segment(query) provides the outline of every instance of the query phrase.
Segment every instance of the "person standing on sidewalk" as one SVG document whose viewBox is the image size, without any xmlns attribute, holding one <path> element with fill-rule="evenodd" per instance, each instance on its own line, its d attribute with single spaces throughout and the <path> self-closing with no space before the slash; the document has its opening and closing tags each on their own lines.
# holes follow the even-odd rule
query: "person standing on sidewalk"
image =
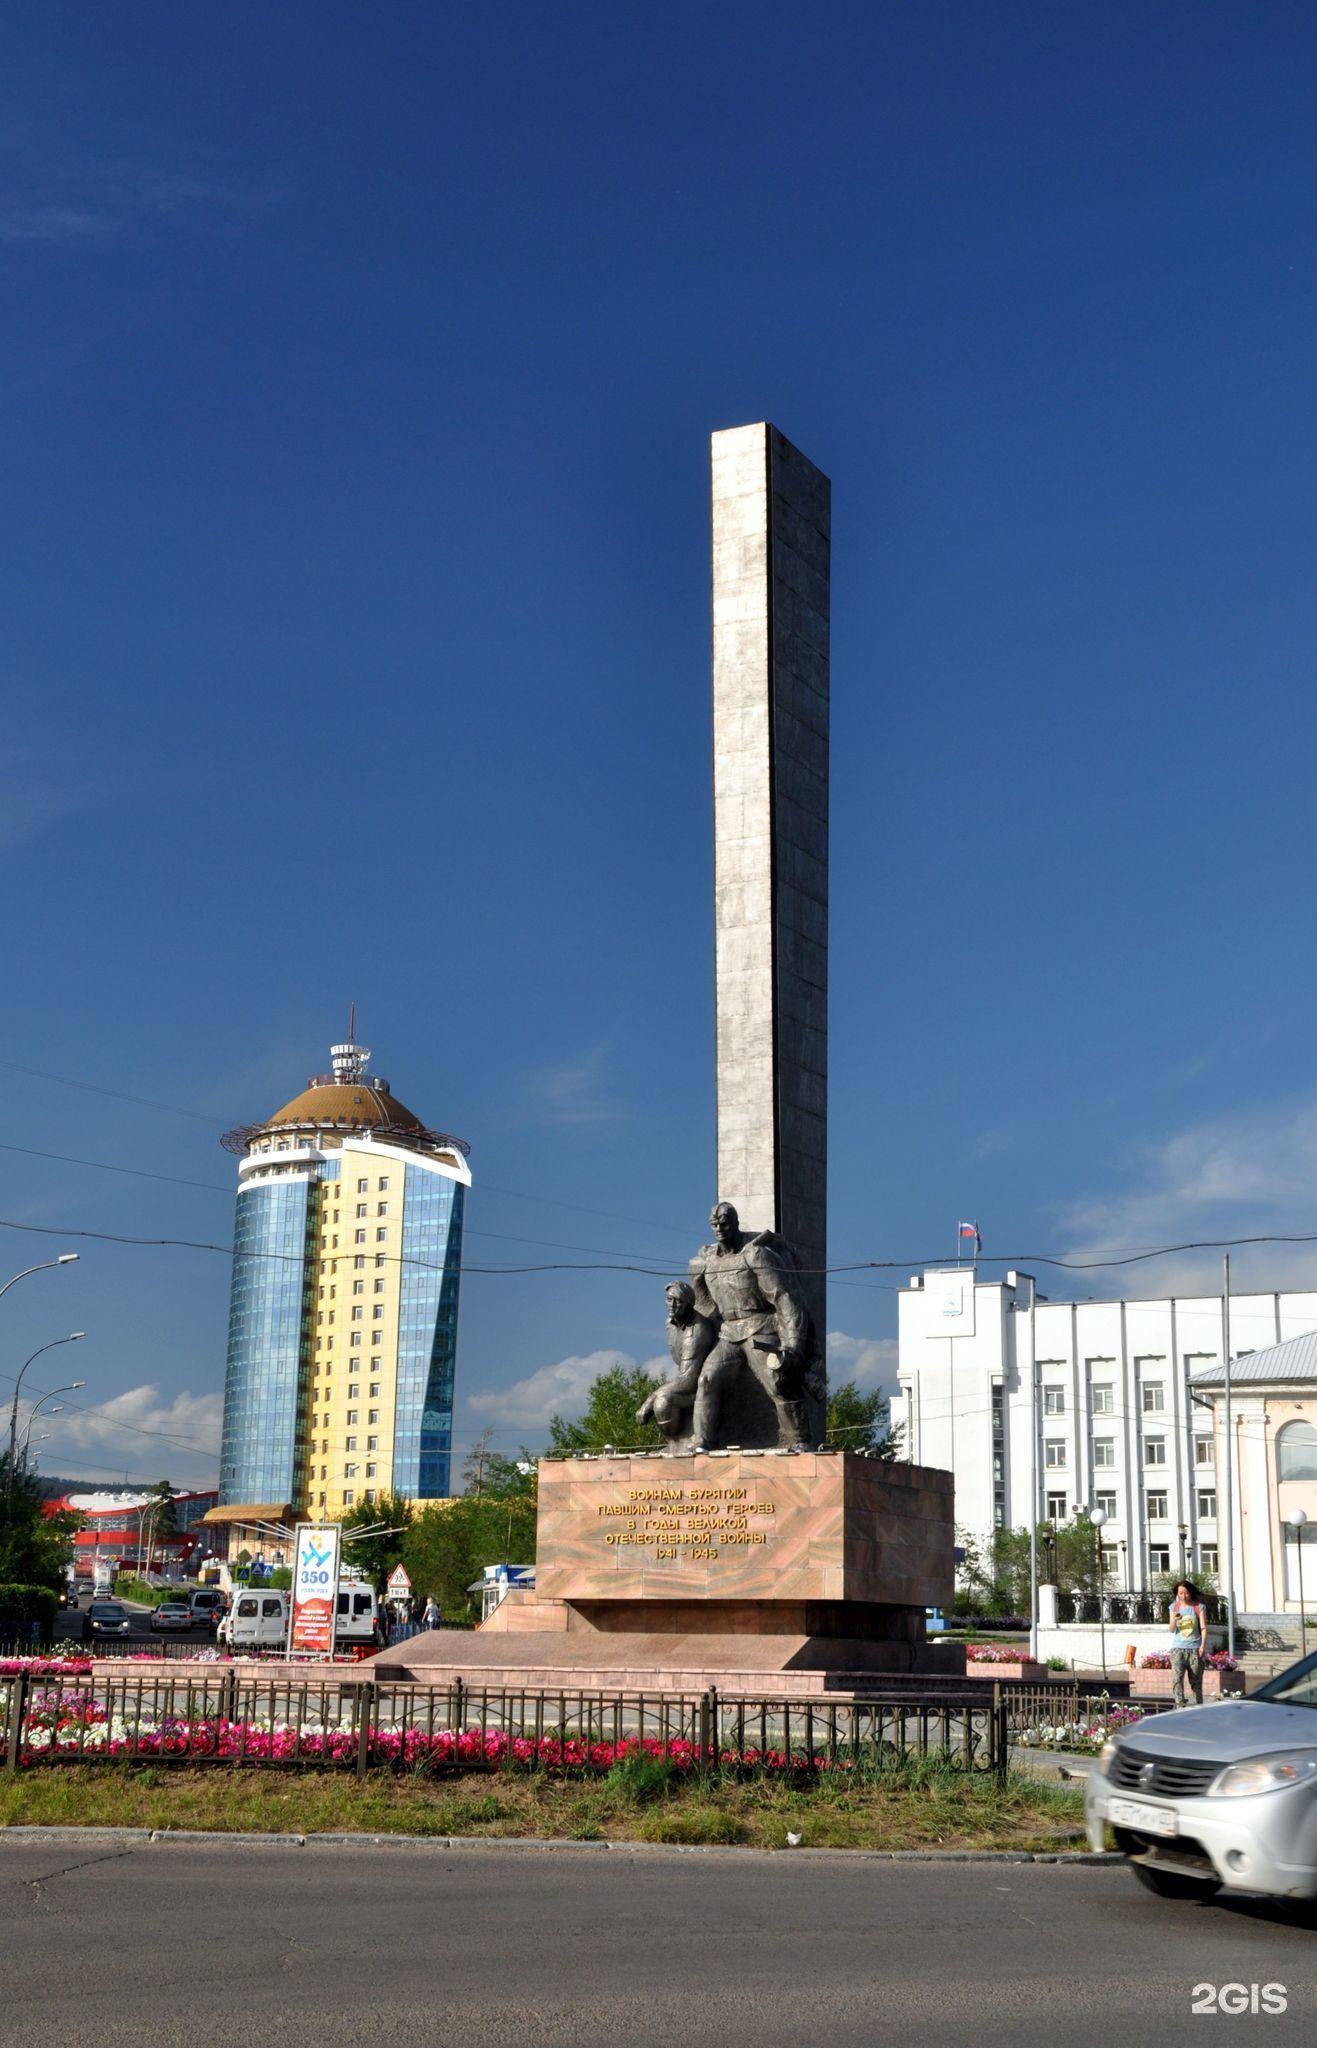
<svg viewBox="0 0 1317 2048">
<path fill-rule="evenodd" d="M 1207 1645 L 1206 1611 L 1202 1596 L 1192 1582 L 1183 1579 L 1177 1586 L 1169 1611 L 1171 1638 L 1172 1692 L 1176 1708 L 1185 1707 L 1185 1680 L 1187 1675 L 1192 1686 L 1195 1704 L 1201 1705 L 1203 1696 L 1203 1674 Z"/>
</svg>

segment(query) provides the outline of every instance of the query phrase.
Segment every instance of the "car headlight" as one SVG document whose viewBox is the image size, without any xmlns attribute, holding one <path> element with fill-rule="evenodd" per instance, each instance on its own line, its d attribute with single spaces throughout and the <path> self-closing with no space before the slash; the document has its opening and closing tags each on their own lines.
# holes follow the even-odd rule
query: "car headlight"
<svg viewBox="0 0 1317 2048">
<path fill-rule="evenodd" d="M 1117 1753 L 1118 1745 L 1115 1738 L 1109 1736 L 1105 1741 L 1099 1753 L 1097 1761 L 1099 1771 L 1105 1774 Z"/>
<path fill-rule="evenodd" d="M 1222 1797 L 1247 1796 L 1285 1788 L 1317 1777 L 1317 1750 L 1296 1750 L 1259 1757 L 1227 1767 L 1209 1788 L 1209 1795 Z"/>
</svg>

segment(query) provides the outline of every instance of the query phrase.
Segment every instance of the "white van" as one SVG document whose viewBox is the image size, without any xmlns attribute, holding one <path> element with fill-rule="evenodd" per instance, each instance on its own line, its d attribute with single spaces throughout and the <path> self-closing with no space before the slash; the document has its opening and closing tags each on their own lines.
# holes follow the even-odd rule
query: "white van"
<svg viewBox="0 0 1317 2048">
<path fill-rule="evenodd" d="M 231 1608 L 218 1624 L 217 1641 L 225 1645 L 236 1655 L 250 1654 L 256 1651 L 285 1650 L 287 1643 L 290 1594 L 286 1591 L 263 1589 L 239 1589 Z"/>
<path fill-rule="evenodd" d="M 335 1649 L 378 1648 L 382 1641 L 378 1598 L 373 1586 L 359 1580 L 349 1581 L 340 1578 L 337 1606 L 335 1637 Z"/>
</svg>

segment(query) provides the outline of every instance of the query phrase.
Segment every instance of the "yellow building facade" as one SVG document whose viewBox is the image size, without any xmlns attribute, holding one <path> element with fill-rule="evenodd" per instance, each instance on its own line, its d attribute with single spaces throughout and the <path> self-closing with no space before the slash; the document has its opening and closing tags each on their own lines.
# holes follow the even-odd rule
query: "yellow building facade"
<svg viewBox="0 0 1317 2048">
<path fill-rule="evenodd" d="M 386 1080 L 366 1077 L 367 1049 L 351 1043 L 331 1049 L 335 1067 L 263 1123 L 232 1134 L 226 1142 L 241 1155 L 220 1483 L 222 1509 L 332 1518 L 392 1491 L 421 1501 L 448 1496 L 462 1229 L 470 1171 L 462 1142 L 427 1128 L 393 1096 Z"/>
</svg>

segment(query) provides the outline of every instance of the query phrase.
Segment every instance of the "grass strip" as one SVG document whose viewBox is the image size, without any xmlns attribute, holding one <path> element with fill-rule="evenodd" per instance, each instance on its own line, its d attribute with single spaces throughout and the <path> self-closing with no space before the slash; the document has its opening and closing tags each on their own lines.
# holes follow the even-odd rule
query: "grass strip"
<svg viewBox="0 0 1317 2048">
<path fill-rule="evenodd" d="M 1059 1849 L 1082 1842 L 1082 1793 L 1013 1773 L 1003 1783 L 917 1763 L 856 1779 L 790 1784 L 767 1777 L 690 1778 L 648 1758 L 636 1758 L 591 1781 L 539 1774 L 473 1772 L 404 1776 L 375 1773 L 363 1781 L 331 1771 L 67 1764 L 0 1775 L 0 1825 L 90 1825 L 262 1832 L 351 1832 L 626 1841 L 786 1848 L 791 1834 L 811 1848 Z"/>
</svg>

